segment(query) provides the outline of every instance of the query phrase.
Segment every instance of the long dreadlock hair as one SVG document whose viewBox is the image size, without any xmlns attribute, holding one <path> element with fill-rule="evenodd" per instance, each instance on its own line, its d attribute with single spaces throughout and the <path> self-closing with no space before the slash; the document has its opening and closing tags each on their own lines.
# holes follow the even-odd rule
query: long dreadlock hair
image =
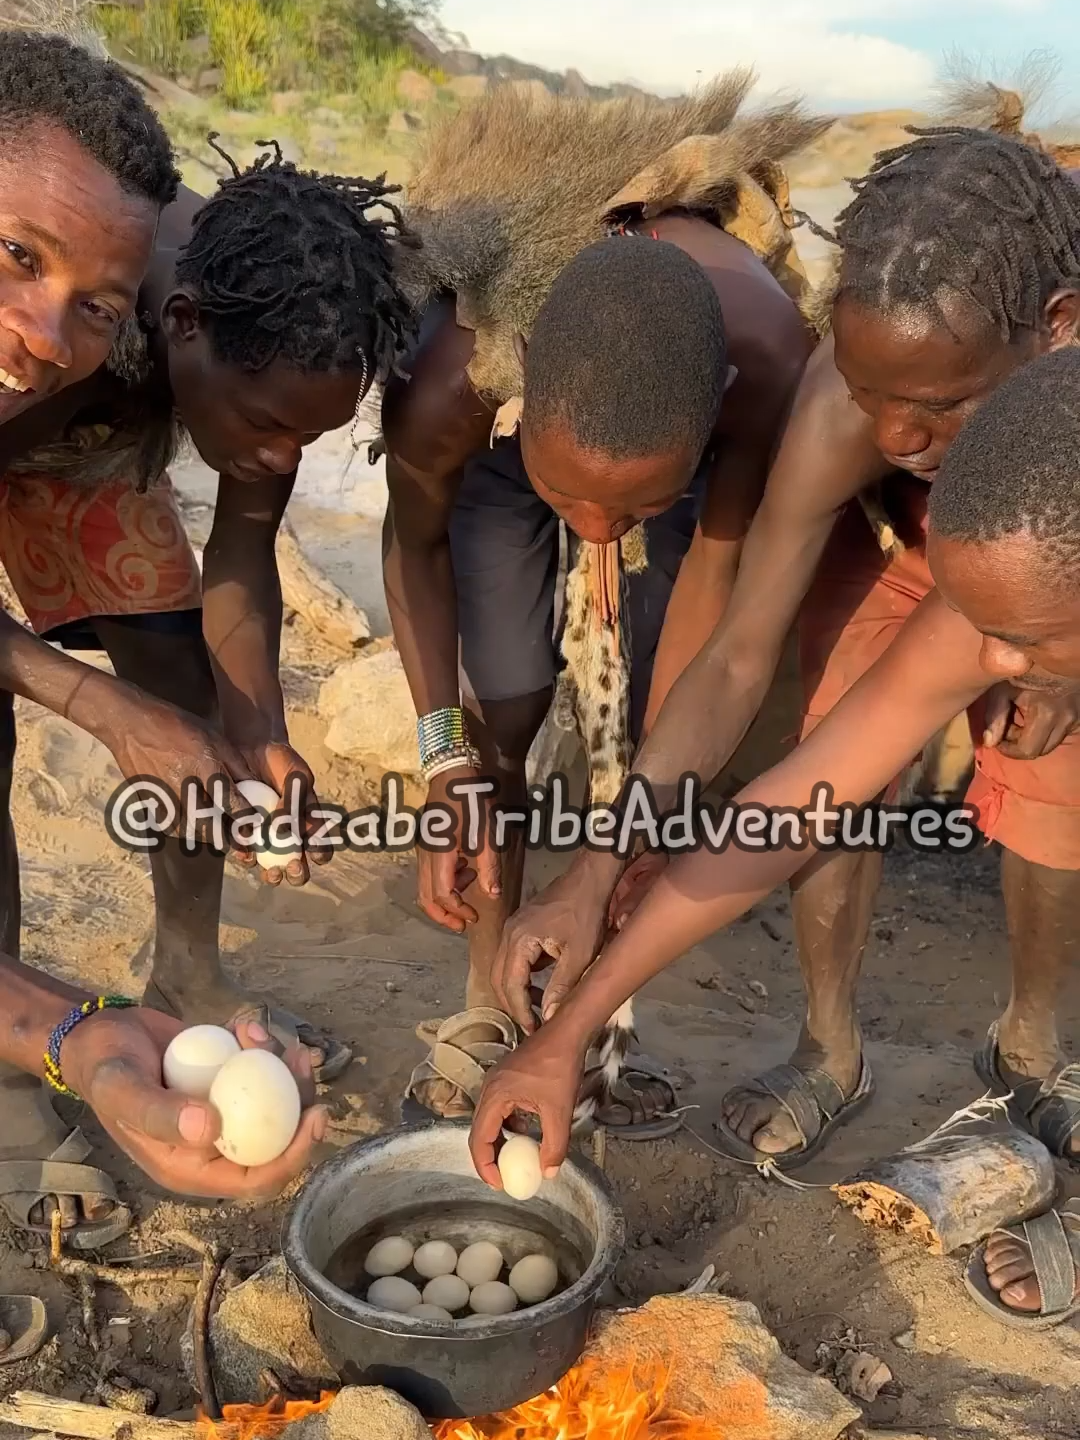
<svg viewBox="0 0 1080 1440">
<path fill-rule="evenodd" d="M 254 373 L 281 359 L 306 372 L 359 367 L 378 383 L 386 380 L 407 344 L 414 327 L 413 311 L 394 277 L 394 246 L 416 244 L 392 198 L 401 188 L 385 184 L 385 175 L 372 180 L 304 172 L 284 159 L 277 141 L 257 141 L 268 150 L 243 172 L 210 135 L 209 142 L 229 164 L 232 176 L 219 182 L 217 193 L 198 211 L 176 267 L 176 281 L 191 292 L 207 325 L 215 353 L 224 361 Z"/>
<path fill-rule="evenodd" d="M 983 312 L 1006 342 L 1020 329 L 1037 326 L 1044 300 L 1057 287 L 1080 283 L 1080 191 L 1049 155 L 1028 143 L 984 130 L 962 127 L 911 129 L 912 141 L 880 154 L 866 176 L 852 183 L 856 196 L 837 219 L 837 240 L 843 255 L 834 298 L 846 297 L 881 313 L 909 305 L 932 312 L 946 324 L 941 302 L 946 294 L 959 294 Z"/>
</svg>

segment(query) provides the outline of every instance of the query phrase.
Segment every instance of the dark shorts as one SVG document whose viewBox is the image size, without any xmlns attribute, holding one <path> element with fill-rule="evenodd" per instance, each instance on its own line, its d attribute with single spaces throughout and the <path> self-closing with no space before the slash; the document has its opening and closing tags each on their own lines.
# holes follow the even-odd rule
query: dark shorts
<svg viewBox="0 0 1080 1440">
<path fill-rule="evenodd" d="M 202 608 L 155 613 L 112 615 L 101 617 L 111 624 L 127 629 L 154 634 L 202 638 Z M 94 616 L 65 623 L 43 632 L 42 638 L 59 645 L 67 651 L 101 651 L 105 649 L 99 637 Z"/>
<path fill-rule="evenodd" d="M 462 667 L 471 693 L 481 701 L 499 701 L 533 694 L 552 685 L 561 665 L 555 622 L 560 520 L 532 488 L 523 466 L 517 438 L 499 441 L 468 464 L 451 519 L 450 536 L 457 597 Z M 705 485 L 701 471 L 684 497 L 666 512 L 645 522 L 648 568 L 623 580 L 631 657 L 631 724 L 634 741 L 640 738 L 656 649 L 674 582 L 696 527 Z M 570 535 L 570 567 L 576 562 L 577 541 Z"/>
</svg>

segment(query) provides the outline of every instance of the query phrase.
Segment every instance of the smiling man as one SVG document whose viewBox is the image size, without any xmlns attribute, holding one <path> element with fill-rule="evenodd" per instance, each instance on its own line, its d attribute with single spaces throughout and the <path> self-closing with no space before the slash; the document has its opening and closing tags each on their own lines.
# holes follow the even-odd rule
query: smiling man
<svg viewBox="0 0 1080 1440">
<path fill-rule="evenodd" d="M 712 778 L 730 758 L 765 697 L 789 631 L 798 615 L 806 697 L 805 738 L 896 638 L 933 586 L 925 549 L 927 503 L 938 468 L 961 428 L 1002 381 L 1040 353 L 1075 344 L 1080 324 L 1080 188 L 1035 146 L 986 131 L 956 128 L 927 133 L 880 157 L 837 225 L 842 254 L 832 309 L 832 334 L 811 360 L 744 552 L 730 604 L 708 643 L 673 689 L 635 765 L 667 805 L 686 771 Z M 1068 687 L 1051 695 L 1022 677 L 970 711 L 978 768 L 969 794 L 985 836 L 999 841 L 1013 961 L 1013 995 L 975 1062 L 987 1083 L 1033 1089 L 1059 1064 L 1055 1000 L 1080 927 L 1080 743 L 1077 694 Z M 794 884 L 793 909 L 809 1012 L 791 1061 L 728 1092 L 717 1121 L 723 1147 L 740 1159 L 788 1168 L 807 1161 L 871 1096 L 874 1081 L 863 1057 L 854 996 L 882 867 L 878 854 L 840 854 L 803 869 Z M 599 949 L 620 867 L 609 856 L 582 851 L 568 873 L 511 920 L 496 965 L 496 995 L 530 1029 L 527 986 L 530 969 L 558 960 L 546 1002 L 553 1007 L 585 970 Z M 878 480 L 904 552 L 884 557 L 855 497 Z M 1032 1103 L 1032 1128 L 1060 1151 L 1077 1144 Z M 877 732 L 868 724 L 859 744 L 876 750 Z"/>
</svg>

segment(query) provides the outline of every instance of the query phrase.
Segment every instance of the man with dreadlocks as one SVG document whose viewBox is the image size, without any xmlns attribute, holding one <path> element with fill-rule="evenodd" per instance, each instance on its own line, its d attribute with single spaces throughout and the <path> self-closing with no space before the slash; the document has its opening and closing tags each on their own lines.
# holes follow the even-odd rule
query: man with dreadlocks
<svg viewBox="0 0 1080 1440">
<path fill-rule="evenodd" d="M 790 628 L 799 613 L 807 737 L 901 632 L 933 585 L 925 550 L 927 502 L 942 459 L 967 420 L 1008 375 L 1043 352 L 1075 344 L 1080 326 L 1080 189 L 1037 144 L 986 130 L 946 128 L 922 133 L 879 159 L 838 221 L 840 260 L 832 301 L 832 332 L 808 366 L 722 621 L 672 691 L 635 766 L 668 806 L 684 773 L 713 777 L 730 757 L 765 696 Z M 985 836 L 999 841 L 1013 965 L 1013 996 L 975 1061 L 987 1084 L 1025 1096 L 1027 1124 L 1058 1153 L 1080 1153 L 1075 1125 L 1061 1125 L 1061 1110 L 1080 1119 L 1076 1079 L 1060 1078 L 1055 999 L 1080 931 L 1080 700 L 1073 688 L 1051 694 L 1021 678 L 979 701 L 970 714 L 977 769 L 968 795 Z M 729 1092 L 716 1124 L 725 1148 L 741 1160 L 787 1169 L 807 1161 L 872 1094 L 873 1080 L 862 1050 L 854 994 L 883 863 L 879 852 L 822 856 L 793 881 L 793 913 L 809 1008 L 792 1060 Z M 565 876 L 513 919 L 496 964 L 496 996 L 528 1024 L 527 982 L 541 950 L 559 957 L 547 999 L 553 1009 L 591 962 L 619 867 L 609 856 L 582 851 Z M 854 497 L 879 480 L 901 545 L 884 555 Z M 879 753 L 878 723 L 866 718 L 854 751 Z M 616 925 L 631 907 L 616 898 Z"/>
<path fill-rule="evenodd" d="M 540 1115 L 543 1134 L 541 1162 L 550 1177 L 565 1157 L 580 1078 L 592 1033 L 627 997 L 718 927 L 729 925 L 836 839 L 819 796 L 828 785 L 827 810 L 863 805 L 882 790 L 939 728 L 1004 680 L 1047 699 L 1076 692 L 1080 672 L 1080 350 L 1065 346 L 1012 371 L 943 454 L 935 447 L 928 458 L 942 464 L 929 494 L 928 560 L 936 588 L 922 599 L 879 658 L 792 754 L 744 789 L 736 801 L 792 820 L 804 812 L 797 844 L 786 822 L 774 847 L 749 850 L 734 845 L 680 856 L 653 886 L 627 924 L 546 1024 L 489 1074 L 474 1119 L 471 1147 L 480 1174 L 497 1189 L 501 1186 L 494 1148 L 505 1121 L 516 1110 Z M 1064 1322 L 1080 1310 L 1080 1203 L 1073 1199 L 1061 1209 L 996 1234 L 970 1260 L 967 1283 L 980 1304 L 1000 1320 L 1037 1329 Z M 1066 1155 L 1080 1130 L 1080 1063 L 1054 1054 L 1043 1057 L 1052 1080 L 996 1074 L 995 1089 L 1013 1091 L 1009 1108 L 1018 1124 L 1033 1124 L 1052 1151 Z M 1019 266 L 1003 289 L 1001 316 L 1014 308 L 1037 325 L 1037 277 Z M 956 343 L 966 348 L 975 316 L 957 292 L 936 291 L 957 326 Z M 1042 936 L 1054 942 L 1050 964 L 1075 956 L 1076 926 L 1062 939 L 1049 932 L 1043 913 Z M 794 1097 L 792 1113 L 810 1123 L 810 1107 Z M 837 330 L 837 355 L 847 360 L 847 345 Z M 1058 843 L 1070 833 L 1054 828 Z M 1041 885 L 1034 905 L 1045 904 Z M 935 442 L 926 436 L 920 454 Z"/>
<path fill-rule="evenodd" d="M 410 1084 L 411 1097 L 441 1114 L 468 1113 L 478 1072 L 514 1035 L 496 1009 L 490 975 L 504 922 L 520 901 L 524 845 L 520 830 L 500 858 L 487 843 L 468 870 L 463 783 L 495 776 L 504 805 L 524 799 L 527 754 L 548 712 L 559 667 L 553 619 L 562 521 L 570 548 L 558 712 L 573 712 L 587 748 L 593 801 L 617 796 L 635 741 L 723 610 L 777 436 L 812 344 L 793 297 L 801 295 L 780 161 L 828 128 L 793 104 L 748 117 L 739 113 L 753 78 L 739 71 L 675 106 L 626 100 L 607 105 L 561 98 L 539 104 L 501 86 L 438 130 L 409 192 L 409 222 L 424 242 L 415 255 L 415 290 L 426 310 L 420 345 L 384 394 L 383 419 L 390 499 L 385 532 L 385 580 L 391 619 L 419 718 L 420 758 L 430 802 L 456 814 L 458 850 L 419 853 L 419 900 L 431 919 L 470 938 L 466 1013 L 421 1029 L 433 1050 Z M 670 1086 L 639 1069 L 600 1117 L 629 1137 L 650 1138 L 673 1129 Z"/>
<path fill-rule="evenodd" d="M 213 769 L 265 781 L 281 794 L 291 774 L 312 785 L 311 771 L 289 743 L 277 666 L 282 603 L 273 545 L 305 444 L 351 421 L 371 384 L 384 381 L 411 331 L 411 311 L 393 277 L 393 249 L 400 232 L 390 190 L 383 183 L 300 172 L 275 150 L 243 172 L 236 165 L 209 202 L 185 190 L 165 212 L 139 302 L 139 327 L 118 366 L 65 393 L 61 427 L 48 442 L 22 454 L 4 476 L 0 556 L 36 633 L 70 650 L 105 649 L 119 679 L 221 728 Z M 218 932 L 224 858 L 208 848 L 186 855 L 175 837 L 150 855 L 156 916 L 153 964 L 143 1003 L 189 1023 L 251 1021 L 285 1047 L 303 1041 L 322 1081 L 338 1076 L 352 1057 L 346 1045 L 282 1010 L 252 1003 L 226 978 L 219 961 Z M 166 473 L 177 435 L 182 430 L 222 479 L 201 579 Z M 10 932 L 18 936 L 19 868 L 4 792 L 0 832 L 0 904 Z M 163 741 L 140 769 L 177 789 L 194 764 Z M 22 1192 L 7 1213 L 23 1227 L 41 1225 L 42 1196 Z M 80 1228 L 76 1188 L 59 1197 L 66 1224 Z M 0 760 L 10 773 L 16 744 L 10 710 Z M 308 872 L 303 857 L 284 871 L 288 883 L 303 884 Z M 39 433 L 59 413 L 46 402 L 35 412 Z M 57 1149 L 50 1130 L 41 1137 L 43 1160 Z M 99 1216 L 93 1231 L 98 1240 L 111 1219 Z M 4 1108 L 4 1139 L 12 1128 Z"/>
</svg>

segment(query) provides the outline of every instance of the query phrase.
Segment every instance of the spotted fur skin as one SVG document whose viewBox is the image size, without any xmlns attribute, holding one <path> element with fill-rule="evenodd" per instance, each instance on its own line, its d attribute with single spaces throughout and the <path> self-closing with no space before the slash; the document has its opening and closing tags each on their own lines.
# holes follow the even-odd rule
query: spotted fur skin
<svg viewBox="0 0 1080 1440">
<path fill-rule="evenodd" d="M 590 801 L 613 805 L 622 790 L 633 756 L 629 709 L 630 639 L 625 622 L 615 630 L 598 615 L 591 572 L 599 553 L 595 546 L 581 545 L 576 564 L 567 577 L 562 653 L 565 663 L 556 696 L 556 722 L 563 728 L 576 728 L 583 740 L 588 764 Z M 599 1036 L 597 1065 L 591 1069 L 574 1114 L 574 1129 L 584 1127 L 611 1098 L 635 1038 L 633 1002 L 629 1000 L 620 1007 Z M 642 573 L 648 564 L 644 529 L 639 524 L 620 541 L 621 570 L 625 574 Z M 625 605 L 625 584 L 620 584 L 620 612 Z"/>
</svg>

